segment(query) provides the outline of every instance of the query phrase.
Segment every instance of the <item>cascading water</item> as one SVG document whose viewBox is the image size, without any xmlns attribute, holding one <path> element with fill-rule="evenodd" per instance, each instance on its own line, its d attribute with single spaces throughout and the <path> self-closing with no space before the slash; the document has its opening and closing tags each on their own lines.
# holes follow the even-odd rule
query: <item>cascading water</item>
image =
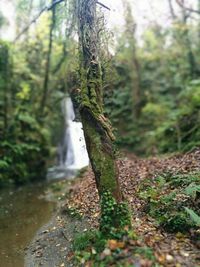
<svg viewBox="0 0 200 267">
<path fill-rule="evenodd" d="M 62 110 L 65 120 L 65 132 L 64 137 L 62 141 L 58 147 L 58 166 L 50 168 L 48 171 L 47 178 L 48 180 L 57 179 L 70 178 L 74 177 L 78 170 L 85 167 L 89 165 L 89 160 L 86 148 L 85 140 L 82 128 L 82 123 L 74 121 L 75 117 L 74 109 L 72 103 L 71 98 L 67 97 L 62 102 Z"/>
</svg>

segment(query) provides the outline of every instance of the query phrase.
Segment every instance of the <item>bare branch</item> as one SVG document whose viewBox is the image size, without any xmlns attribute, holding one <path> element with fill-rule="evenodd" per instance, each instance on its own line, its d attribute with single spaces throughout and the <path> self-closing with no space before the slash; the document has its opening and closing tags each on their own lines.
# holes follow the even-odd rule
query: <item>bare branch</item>
<svg viewBox="0 0 200 267">
<path fill-rule="evenodd" d="M 46 6 L 36 15 L 37 16 L 32 19 L 34 20 L 31 20 L 29 24 L 18 34 L 14 41 L 15 42 L 25 33 L 29 30 L 30 26 L 37 21 L 42 14 L 46 11 L 49 11 L 50 10 L 58 4 L 64 1 L 65 0 L 55 0 L 51 5 L 47 6 Z"/>
<path fill-rule="evenodd" d="M 111 9 L 105 5 L 97 1 L 97 5 L 98 4 L 103 7 L 110 11 Z"/>
<path fill-rule="evenodd" d="M 25 33 L 27 32 L 32 24 L 36 22 L 43 13 L 43 12 L 47 10 L 47 7 L 44 7 L 37 15 L 32 21 L 31 19 L 31 22 L 18 34 L 14 41 L 15 42 Z"/>
<path fill-rule="evenodd" d="M 168 0 L 169 7 L 171 15 L 174 21 L 176 18 L 177 18 L 175 13 L 174 10 L 172 3 L 172 0 Z"/>
<path fill-rule="evenodd" d="M 53 7 L 62 2 L 66 0 L 55 0 L 51 5 L 47 7 L 47 9 L 48 11 L 52 9 Z"/>
<path fill-rule="evenodd" d="M 183 0 L 176 0 L 176 2 L 179 6 L 188 11 L 192 13 L 195 13 L 200 15 L 200 11 L 189 7 L 186 7 L 182 1 Z"/>
</svg>

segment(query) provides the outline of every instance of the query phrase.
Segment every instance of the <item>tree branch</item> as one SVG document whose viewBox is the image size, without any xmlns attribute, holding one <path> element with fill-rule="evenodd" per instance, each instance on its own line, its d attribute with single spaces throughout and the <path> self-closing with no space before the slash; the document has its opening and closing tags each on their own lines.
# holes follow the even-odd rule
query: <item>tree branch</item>
<svg viewBox="0 0 200 267">
<path fill-rule="evenodd" d="M 197 10 L 189 7 L 186 7 L 181 0 L 176 0 L 176 2 L 179 6 L 188 11 L 192 13 L 195 13 L 200 15 L 200 11 Z"/>
<path fill-rule="evenodd" d="M 174 9 L 172 4 L 172 0 L 168 0 L 169 7 L 171 15 L 174 21 L 176 18 L 177 18 L 175 14 Z"/>
<path fill-rule="evenodd" d="M 47 9 L 48 11 L 52 9 L 53 7 L 62 2 L 66 0 L 55 0 L 51 5 L 47 7 Z"/>
<path fill-rule="evenodd" d="M 111 9 L 105 5 L 97 1 L 97 5 L 98 4 L 106 9 L 110 11 Z"/>
<path fill-rule="evenodd" d="M 31 20 L 29 24 L 18 34 L 14 41 L 15 42 L 25 33 L 29 30 L 30 26 L 37 21 L 42 14 L 46 11 L 49 11 L 58 4 L 64 1 L 65 0 L 55 0 L 53 3 L 48 6 L 46 6 L 36 15 L 37 16 L 32 19 L 34 20 Z"/>
<path fill-rule="evenodd" d="M 18 34 L 14 41 L 15 42 L 25 33 L 27 32 L 32 24 L 36 22 L 43 13 L 43 12 L 47 10 L 47 7 L 44 7 L 37 15 L 32 21 L 31 19 L 31 22 Z"/>
</svg>

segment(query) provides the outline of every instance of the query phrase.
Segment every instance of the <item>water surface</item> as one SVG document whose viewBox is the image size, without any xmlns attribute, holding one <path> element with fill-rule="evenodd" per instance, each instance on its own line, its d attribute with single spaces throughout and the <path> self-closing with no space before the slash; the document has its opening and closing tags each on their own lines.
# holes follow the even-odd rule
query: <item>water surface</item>
<svg viewBox="0 0 200 267">
<path fill-rule="evenodd" d="M 31 241 L 35 234 L 38 229 L 43 225 L 48 222 L 51 217 L 54 206 L 54 202 L 48 202 L 44 197 L 45 185 L 32 185 L 13 190 L 9 189 L 3 190 L 0 191 L 0 267 L 24 267 L 24 256 L 25 252 L 24 250 Z"/>
</svg>

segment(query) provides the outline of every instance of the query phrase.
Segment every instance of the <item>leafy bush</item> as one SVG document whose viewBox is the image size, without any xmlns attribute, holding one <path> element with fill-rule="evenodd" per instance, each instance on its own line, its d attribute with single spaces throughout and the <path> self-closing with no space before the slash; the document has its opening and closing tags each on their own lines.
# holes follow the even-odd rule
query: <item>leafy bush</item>
<svg viewBox="0 0 200 267">
<path fill-rule="evenodd" d="M 11 126 L 10 132 L 6 136 L 0 145 L 1 155 L 2 160 L 0 166 L 0 186 L 12 183 L 20 184 L 37 179 L 45 178 L 45 169 L 46 159 L 49 154 L 48 148 L 49 142 L 49 136 L 38 123 L 35 118 L 31 116 L 27 113 L 21 113 L 16 119 Z"/>
<path fill-rule="evenodd" d="M 198 226 L 200 226 L 200 216 L 197 215 L 194 211 L 190 209 L 185 207 L 186 212 L 189 214 L 193 222 Z"/>
<path fill-rule="evenodd" d="M 166 173 L 152 181 L 144 182 L 140 190 L 139 197 L 146 201 L 145 202 L 144 211 L 148 213 L 151 216 L 156 219 L 157 223 L 161 226 L 166 230 L 170 232 L 188 232 L 190 228 L 195 228 L 198 224 L 199 215 L 198 214 L 200 211 L 198 203 L 200 195 L 200 173 L 183 174 L 175 175 Z"/>
</svg>

